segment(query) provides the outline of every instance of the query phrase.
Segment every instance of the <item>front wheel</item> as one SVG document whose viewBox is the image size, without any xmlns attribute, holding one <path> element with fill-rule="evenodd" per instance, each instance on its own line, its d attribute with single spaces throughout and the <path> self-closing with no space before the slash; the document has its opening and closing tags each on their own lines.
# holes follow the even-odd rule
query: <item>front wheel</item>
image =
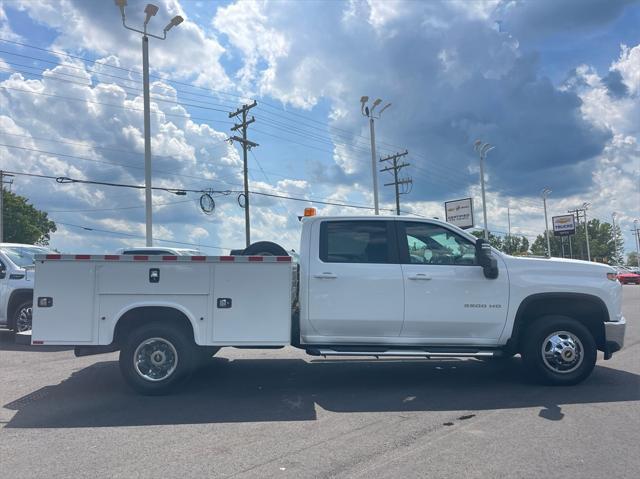
<svg viewBox="0 0 640 479">
<path fill-rule="evenodd" d="M 139 393 L 147 395 L 162 395 L 170 391 L 190 375 L 194 367 L 195 357 L 193 343 L 181 329 L 168 325 L 156 325 L 148 324 L 135 329 L 126 339 L 120 353 L 119 362 L 121 371 L 127 383 Z"/>
<path fill-rule="evenodd" d="M 573 385 L 579 383 L 589 376 L 595 365 L 597 354 L 597 347 L 592 334 L 584 325 L 574 319 L 561 316 L 547 316 L 538 319 L 527 328 L 522 353 L 523 362 L 529 373 L 536 379 L 544 383 L 554 385 Z"/>
<path fill-rule="evenodd" d="M 15 311 L 13 321 L 13 328 L 16 333 L 21 332 L 30 331 L 32 328 L 32 301 L 25 301 L 18 306 Z"/>
</svg>

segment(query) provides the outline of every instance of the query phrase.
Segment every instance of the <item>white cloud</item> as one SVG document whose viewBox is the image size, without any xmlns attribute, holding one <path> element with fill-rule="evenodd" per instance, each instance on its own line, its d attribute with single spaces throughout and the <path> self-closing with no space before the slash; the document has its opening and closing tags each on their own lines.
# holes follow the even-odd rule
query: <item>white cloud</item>
<svg viewBox="0 0 640 479">
<path fill-rule="evenodd" d="M 380 2 L 354 0 L 310 5 L 306 2 L 234 2 L 216 10 L 209 25 L 200 25 L 189 20 L 171 31 L 165 42 L 151 40 L 151 65 L 154 72 L 217 89 L 238 89 L 242 94 L 270 96 L 290 107 L 327 112 L 331 125 L 342 130 L 331 130 L 333 165 L 319 160 L 314 171 L 302 180 L 252 181 L 252 188 L 344 203 L 371 204 L 368 129 L 357 102 L 363 93 L 394 102 L 377 125 L 379 155 L 408 147 L 415 190 L 402 198 L 404 209 L 428 216 L 442 216 L 442 201 L 470 193 L 479 203 L 472 143 L 478 136 L 498 144 L 488 163 L 489 221 L 493 230 L 506 230 L 506 202 L 511 199 L 513 231 L 532 236 L 544 230 L 544 220 L 537 192 L 548 180 L 555 191 L 549 206 L 555 215 L 585 200 L 593 202 L 593 214 L 607 220 L 614 208 L 626 227 L 639 212 L 630 199 L 637 198 L 640 68 L 640 47 L 625 47 L 611 66 L 628 90 L 628 95 L 612 96 L 604 77 L 591 66 L 579 67 L 574 83 L 559 89 L 541 75 L 536 59 L 520 50 L 517 28 L 510 35 L 497 31 L 493 22 L 498 1 Z M 64 59 L 63 65 L 44 71 L 44 80 L 28 80 L 17 74 L 2 82 L 2 86 L 86 100 L 92 104 L 9 90 L 0 90 L 1 130 L 26 137 L 10 136 L 12 145 L 83 157 L 91 161 L 5 148 L 0 153 L 12 169 L 138 184 L 143 182 L 142 100 L 139 93 L 140 39 L 120 28 L 118 10 L 111 2 L 45 1 L 15 3 L 34 19 L 58 32 L 52 48 L 103 59 L 89 69 L 79 61 Z M 155 186 L 194 188 L 239 189 L 242 181 L 238 150 L 224 142 L 229 133 L 189 117 L 188 108 L 174 103 L 184 101 L 183 88 L 162 80 L 152 82 L 152 143 Z M 63 221 L 143 235 L 142 192 L 83 185 L 60 186 L 24 177 L 16 184 L 47 209 L 128 208 L 121 210 L 58 215 Z M 160 206 L 182 200 L 159 192 L 154 193 L 156 236 L 236 248 L 244 243 L 244 218 L 234 195 L 216 197 L 216 214 L 204 216 L 193 201 Z M 296 218 L 307 204 L 256 196 L 252 202 L 252 240 L 273 239 L 297 249 L 299 225 Z M 527 10 L 539 20 L 566 9 L 545 1 L 535 5 L 506 2 L 511 10 L 504 17 L 520 29 Z M 177 0 L 162 0 L 160 12 L 150 25 L 158 29 L 174 14 L 186 15 Z M 66 226 L 58 240 L 62 249 L 73 249 L 79 236 Z M 144 2 L 131 1 L 127 11 L 132 24 L 140 24 Z M 368 211 L 335 206 L 321 206 L 322 214 L 364 214 Z M 90 241 L 93 249 L 142 240 L 101 238 Z M 380 187 L 384 208 L 394 208 L 389 188 Z M 78 76 L 79 85 L 57 81 L 62 74 Z M 577 20 L 565 15 L 553 26 L 574 25 Z M 47 143 L 35 137 L 56 138 L 78 145 Z M 0 7 L 0 30 L 9 24 Z M 599 20 L 592 14 L 585 25 Z M 606 6 L 608 18 L 616 8 Z M 103 162 L 126 164 L 128 169 Z M 126 72 L 109 66 L 134 69 Z M 235 71 L 227 73 L 222 64 Z"/>
<path fill-rule="evenodd" d="M 16 4 L 36 21 L 58 31 L 59 35 L 53 44 L 53 48 L 69 52 L 87 51 L 100 55 L 112 55 L 116 52 L 120 62 L 125 66 L 139 72 L 141 59 L 140 35 L 126 30 L 121 26 L 120 11 L 112 1 L 90 2 L 79 0 L 41 0 L 37 2 L 23 0 Z M 149 22 L 149 32 L 161 35 L 163 28 L 174 15 L 182 15 L 186 20 L 169 32 L 165 41 L 151 39 L 149 48 L 150 66 L 155 71 L 171 73 L 172 77 L 190 80 L 196 85 L 225 89 L 230 87 L 231 83 L 219 61 L 225 50 L 216 38 L 188 18 L 178 0 L 162 0 L 155 2 L 160 8 L 158 14 Z M 127 23 L 136 28 L 142 28 L 144 1 L 132 0 L 127 7 Z M 127 75 L 121 71 L 115 73 L 121 76 Z"/>
</svg>

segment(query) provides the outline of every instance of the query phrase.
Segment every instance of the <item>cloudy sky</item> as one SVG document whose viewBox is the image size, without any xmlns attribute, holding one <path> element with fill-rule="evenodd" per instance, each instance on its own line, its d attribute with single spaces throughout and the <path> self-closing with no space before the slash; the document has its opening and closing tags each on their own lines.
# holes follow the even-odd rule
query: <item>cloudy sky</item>
<svg viewBox="0 0 640 479">
<path fill-rule="evenodd" d="M 474 196 L 477 224 L 481 224 L 478 161 L 472 145 L 478 138 L 496 145 L 486 164 L 489 229 L 506 233 L 510 207 L 512 232 L 534 238 L 545 229 L 540 190 L 550 187 L 549 216 L 561 214 L 585 202 L 591 203 L 589 215 L 609 222 L 614 211 L 624 233 L 626 251 L 636 249 L 630 230 L 640 214 L 640 1 L 620 0 L 238 1 L 233 2 L 156 0 L 160 9 L 148 27 L 157 34 L 176 13 L 186 21 L 169 32 L 167 41 L 150 40 L 153 186 L 213 191 L 217 209 L 208 215 L 199 210 L 199 193 L 178 196 L 161 190 L 154 193 L 154 236 L 164 245 L 194 244 L 213 255 L 244 244 L 244 215 L 235 192 L 242 188 L 242 162 L 238 145 L 226 142 L 233 124 L 227 112 L 256 99 L 249 138 L 260 145 L 249 153 L 250 190 L 274 195 L 368 207 L 372 205 L 369 127 L 359 108 L 362 95 L 392 103 L 375 125 L 379 156 L 408 149 L 406 176 L 413 178 L 413 190 L 401 198 L 404 212 L 443 218 L 443 201 Z M 0 168 L 16 172 L 133 185 L 144 184 L 140 36 L 123 28 L 114 0 L 0 0 Z M 61 184 L 52 179 L 16 175 L 11 188 L 51 215 L 59 227 L 50 244 L 63 252 L 108 252 L 120 247 L 144 244 L 144 194 L 140 190 L 92 184 Z M 299 215 L 310 203 L 284 198 L 252 195 L 252 241 L 268 239 L 298 250 Z M 145 1 L 128 0 L 127 22 L 141 27 Z M 386 173 L 380 175 L 381 208 L 393 208 L 393 193 Z M 371 210 L 316 204 L 321 214 L 372 214 Z"/>
</svg>

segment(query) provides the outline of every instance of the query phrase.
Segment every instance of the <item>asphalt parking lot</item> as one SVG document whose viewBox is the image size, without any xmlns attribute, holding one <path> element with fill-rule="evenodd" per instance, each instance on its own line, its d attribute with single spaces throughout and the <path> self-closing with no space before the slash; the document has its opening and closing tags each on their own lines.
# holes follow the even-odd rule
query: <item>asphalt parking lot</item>
<svg viewBox="0 0 640 479">
<path fill-rule="evenodd" d="M 118 372 L 117 353 L 75 359 L 72 349 L 38 349 L 14 344 L 11 333 L 0 330 L 0 478 L 57 477 L 210 477 L 471 477 L 636 477 L 640 462 L 640 286 L 624 286 L 624 311 L 628 324 L 625 349 L 609 361 L 599 361 L 592 376 L 581 385 L 564 388 L 542 387 L 528 383 L 522 376 L 518 357 L 504 364 L 488 364 L 474 359 L 414 361 L 311 358 L 296 350 L 275 351 L 223 350 L 176 395 L 153 398 L 137 396 L 126 387 Z"/>
</svg>

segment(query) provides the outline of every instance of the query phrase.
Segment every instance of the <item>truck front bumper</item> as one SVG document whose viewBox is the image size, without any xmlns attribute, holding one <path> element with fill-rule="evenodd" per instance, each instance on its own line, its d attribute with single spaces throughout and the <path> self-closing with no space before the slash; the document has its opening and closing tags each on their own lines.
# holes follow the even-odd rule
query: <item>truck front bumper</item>
<svg viewBox="0 0 640 479">
<path fill-rule="evenodd" d="M 626 327 L 626 321 L 623 316 L 620 321 L 612 322 L 604 322 L 605 332 L 605 354 L 604 359 L 610 359 L 612 355 L 623 347 Z"/>
</svg>

